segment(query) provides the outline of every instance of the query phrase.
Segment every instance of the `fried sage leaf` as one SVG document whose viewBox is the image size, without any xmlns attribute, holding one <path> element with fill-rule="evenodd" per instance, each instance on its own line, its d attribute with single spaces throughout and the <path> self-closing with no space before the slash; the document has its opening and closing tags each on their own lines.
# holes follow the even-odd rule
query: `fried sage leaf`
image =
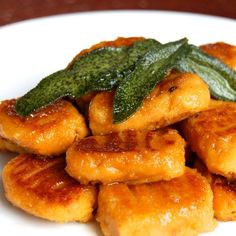
<svg viewBox="0 0 236 236">
<path fill-rule="evenodd" d="M 153 39 L 148 39 L 143 41 L 137 42 L 131 47 L 106 47 L 98 49 L 76 59 L 70 67 L 70 68 L 55 73 L 43 79 L 37 86 L 22 97 L 18 101 L 15 108 L 18 113 L 23 116 L 26 116 L 38 109 L 46 106 L 58 99 L 62 97 L 67 96 L 74 98 L 78 98 L 92 91 L 97 91 L 110 90 L 121 80 L 126 76 L 133 71 L 136 63 L 145 52 L 151 48 L 159 47 L 160 43 Z"/>
<path fill-rule="evenodd" d="M 210 90 L 211 94 L 215 97 L 222 100 L 236 101 L 236 72 L 219 60 L 210 56 L 203 52 L 197 47 L 193 45 L 189 45 L 190 50 L 189 51 L 189 55 L 179 61 L 179 63 L 177 67 L 180 71 L 185 72 L 190 72 L 198 74 L 208 85 Z"/>
<path fill-rule="evenodd" d="M 15 107 L 16 112 L 22 116 L 26 116 L 30 114 L 39 108 L 43 107 L 64 96 L 68 95 L 73 96 L 77 93 L 76 88 L 74 77 L 72 71 L 62 70 L 52 74 L 44 79 L 34 88 L 25 95 L 18 100 Z"/>
<path fill-rule="evenodd" d="M 79 97 L 91 90 L 102 90 L 111 89 L 116 83 L 117 77 L 116 73 L 116 68 L 123 60 L 127 54 L 128 47 L 120 47 L 118 48 L 110 47 L 97 49 L 75 61 L 75 65 L 71 69 L 59 71 L 41 80 L 39 84 L 25 95 L 18 100 L 15 109 L 21 115 L 25 116 L 40 108 L 45 106 L 64 96 Z"/>
<path fill-rule="evenodd" d="M 120 77 L 118 73 L 117 68 L 127 57 L 127 52 L 129 48 L 127 47 L 121 47 L 117 48 L 113 47 L 105 47 L 93 51 L 88 54 L 81 57 L 75 62 L 71 69 L 74 71 L 75 80 L 77 81 L 78 91 L 76 97 L 80 97 L 90 91 L 99 90 L 97 91 L 104 90 L 112 89 Z"/>
<path fill-rule="evenodd" d="M 181 58 L 185 57 L 189 49 L 186 38 L 181 40 L 161 45 L 157 48 L 149 51 L 139 61 L 135 69 L 127 78 L 128 79 L 122 81 L 117 88 L 115 95 L 113 106 L 113 123 L 119 123 L 125 120 L 131 116 L 142 104 L 144 100 L 151 92 L 158 83 L 164 79 L 166 74 L 170 72 L 175 66 Z"/>
<path fill-rule="evenodd" d="M 118 66 L 116 70 L 117 70 L 117 75 L 123 78 L 124 77 L 128 76 L 135 68 L 136 66 L 136 64 L 139 60 L 141 58 L 149 51 L 151 50 L 158 49 L 161 44 L 157 41 L 153 39 L 147 39 L 143 41 L 138 41 L 136 42 L 129 48 L 126 59 L 120 64 Z"/>
<path fill-rule="evenodd" d="M 109 90 L 117 87 L 113 105 L 113 122 L 118 123 L 128 119 L 142 104 L 144 100 L 151 92 L 158 83 L 164 79 L 166 75 L 174 68 L 184 72 L 190 72 L 198 74 L 209 86 L 212 95 L 217 98 L 225 100 L 236 101 L 236 72 L 217 59 L 206 54 L 197 47 L 187 43 L 187 39 L 183 39 L 178 41 L 165 44 L 161 44 L 153 39 L 145 39 L 147 40 L 135 42 L 132 46 L 116 47 L 108 47 L 100 48 L 77 58 L 73 61 L 69 68 L 57 72 L 44 78 L 36 87 L 18 100 L 15 109 L 20 115 L 25 116 L 40 108 L 48 105 L 58 99 L 67 96 L 74 98 L 78 98 L 92 91 L 98 91 Z"/>
</svg>

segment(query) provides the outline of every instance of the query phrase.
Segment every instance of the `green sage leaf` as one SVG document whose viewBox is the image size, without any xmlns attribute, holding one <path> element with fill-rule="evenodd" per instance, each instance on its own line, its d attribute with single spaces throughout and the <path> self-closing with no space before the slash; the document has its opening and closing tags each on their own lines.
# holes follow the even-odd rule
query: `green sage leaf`
<svg viewBox="0 0 236 236">
<path fill-rule="evenodd" d="M 123 78 L 124 77 L 128 76 L 134 69 L 136 67 L 136 63 L 138 62 L 140 58 L 142 58 L 144 54 L 151 50 L 158 49 L 161 44 L 157 41 L 153 39 L 145 39 L 147 40 L 134 42 L 134 44 L 130 47 L 128 51 L 126 60 L 125 60 L 120 64 L 118 66 L 116 70 L 117 70 L 117 75 Z"/>
<path fill-rule="evenodd" d="M 23 116 L 26 116 L 38 109 L 46 106 L 62 97 L 68 96 L 74 98 L 78 98 L 92 91 L 103 91 L 112 89 L 121 80 L 134 70 L 135 64 L 144 53 L 151 48 L 158 47 L 160 43 L 152 39 L 148 39 L 143 41 L 134 43 L 134 45 L 130 47 L 108 47 L 100 48 L 80 57 L 73 61 L 73 63 L 69 68 L 55 73 L 45 78 L 32 90 L 18 100 L 15 108 L 18 113 Z"/>
<path fill-rule="evenodd" d="M 91 91 L 100 91 L 112 89 L 118 81 L 120 76 L 117 73 L 117 68 L 125 59 L 126 61 L 127 55 L 128 47 L 118 47 L 120 48 L 112 47 L 105 47 L 93 51 L 85 55 L 80 57 L 76 60 L 74 62 L 70 69 L 74 72 L 74 78 L 76 81 L 77 88 L 77 92 L 76 97 L 82 96 Z"/>
<path fill-rule="evenodd" d="M 114 99 L 113 108 L 113 122 L 118 123 L 128 119 L 142 104 L 144 100 L 151 92 L 158 83 L 164 79 L 166 75 L 174 68 L 184 72 L 190 72 L 198 74 L 209 86 L 212 95 L 217 98 L 225 100 L 236 101 L 236 72 L 217 59 L 210 56 L 201 51 L 197 46 L 189 45 L 185 39 L 161 45 L 158 41 L 151 39 L 145 39 L 147 40 L 135 42 L 132 46 L 118 47 L 106 47 L 97 49 L 75 59 L 69 67 L 65 69 L 52 74 L 43 79 L 38 85 L 18 100 L 15 109 L 21 116 L 26 116 L 40 108 L 46 106 L 62 97 L 68 96 L 72 98 L 78 98 L 90 92 L 108 90 L 117 88 Z"/>
<path fill-rule="evenodd" d="M 179 63 L 177 67 L 180 71 L 185 72 L 191 72 L 197 74 L 208 84 L 211 94 L 218 99 L 232 101 L 236 101 L 236 72 L 219 60 L 208 55 L 202 51 L 198 47 L 191 45 L 188 47 L 190 48 L 188 56 L 179 61 Z"/>
<path fill-rule="evenodd" d="M 127 47 L 113 48 L 108 47 L 96 50 L 87 55 L 82 57 L 75 61 L 75 65 L 69 70 L 66 69 L 52 74 L 41 80 L 39 84 L 25 95 L 18 100 L 15 108 L 18 113 L 23 116 L 27 116 L 39 108 L 44 107 L 62 97 L 69 96 L 73 98 L 77 98 L 85 94 L 90 91 L 99 90 L 105 90 L 113 88 L 117 81 L 117 77 L 115 69 L 126 55 L 128 49 Z"/>
<path fill-rule="evenodd" d="M 142 104 L 144 100 L 152 91 L 157 84 L 164 79 L 166 74 L 172 69 L 174 68 L 178 61 L 182 58 L 187 54 L 188 48 L 187 39 L 183 39 L 181 40 L 161 45 L 157 48 L 153 49 L 149 51 L 139 60 L 135 69 L 127 78 L 128 79 L 122 81 L 117 88 L 114 99 L 113 106 L 113 123 L 119 123 L 129 118 Z"/>
<path fill-rule="evenodd" d="M 15 107 L 16 112 L 22 116 L 26 116 L 30 114 L 34 111 L 40 108 L 44 107 L 48 105 L 54 101 L 64 96 L 69 96 L 73 97 L 77 94 L 76 88 L 74 77 L 72 72 L 65 70 L 61 70 L 43 79 L 35 88 L 30 91 L 25 95 L 18 100 Z"/>
</svg>

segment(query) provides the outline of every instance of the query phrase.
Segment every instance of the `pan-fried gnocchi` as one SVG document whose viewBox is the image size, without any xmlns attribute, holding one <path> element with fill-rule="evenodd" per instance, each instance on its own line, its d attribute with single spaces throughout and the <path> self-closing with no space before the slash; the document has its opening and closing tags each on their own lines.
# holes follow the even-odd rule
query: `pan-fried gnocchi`
<svg viewBox="0 0 236 236">
<path fill-rule="evenodd" d="M 75 139 L 82 138 L 88 134 L 88 130 L 86 126 L 84 118 L 82 116 L 71 103 L 64 100 L 61 100 L 45 108 L 44 108 L 30 116 L 26 117 L 22 117 L 17 114 L 14 109 L 17 100 L 11 100 L 3 101 L 0 105 L 0 136 L 5 139 L 28 151 L 28 152 L 36 154 L 49 156 L 58 155 L 65 152 Z"/>
<path fill-rule="evenodd" d="M 22 153 L 5 166 L 2 176 L 6 197 L 13 205 L 35 216 L 52 221 L 61 222 L 69 222 L 73 221 L 86 222 L 94 218 L 98 221 L 105 236 L 137 236 L 141 235 L 186 236 L 195 236 L 200 233 L 214 230 L 217 224 L 215 218 L 226 221 L 236 219 L 236 193 L 235 189 L 236 167 L 236 103 L 215 100 L 211 97 L 208 85 L 196 74 L 179 72 L 173 69 L 154 89 L 145 99 L 139 110 L 126 120 L 120 123 L 113 123 L 112 110 L 116 87 L 107 91 L 92 91 L 77 99 L 60 98 L 50 105 L 41 109 L 26 117 L 22 117 L 15 112 L 16 99 L 0 102 L 0 151 L 9 151 Z M 225 43 L 202 45 L 202 50 L 222 61 L 233 69 L 236 69 L 236 47 Z M 137 41 L 144 41 L 144 37 L 134 37 L 130 38 L 119 38 L 113 41 L 104 41 L 80 52 L 65 69 L 70 70 L 76 60 L 95 50 L 110 47 L 130 46 Z M 184 160 L 194 162 L 192 151 L 196 152 L 207 167 L 197 158 L 194 163 L 193 169 L 187 168 Z"/>
<path fill-rule="evenodd" d="M 117 184 L 101 186 L 98 198 L 98 210 L 97 219 L 105 236 L 109 236 L 118 235 L 122 236 L 133 235 L 137 236 L 150 235 L 163 235 L 168 236 L 179 235 L 194 236 L 201 232 L 212 231 L 217 224 L 213 218 L 213 197 L 211 189 L 206 179 L 194 170 L 187 169 L 183 176 L 167 181 L 163 181 L 147 184 L 135 185 Z"/>
<path fill-rule="evenodd" d="M 118 132 L 129 129 L 134 130 L 154 130 L 158 128 L 167 126 L 184 119 L 208 107 L 210 99 L 210 95 L 208 87 L 197 75 L 186 73 L 173 73 L 167 77 L 164 81 L 157 85 L 153 92 L 147 97 L 142 106 L 136 113 L 127 120 L 119 124 L 113 124 L 112 117 L 112 108 L 114 93 L 112 92 L 103 92 L 96 95 L 92 100 L 89 107 L 89 123 L 91 131 L 94 135 L 110 133 L 111 132 Z"/>
<path fill-rule="evenodd" d="M 236 185 L 235 180 L 231 180 L 231 181 L 222 176 L 210 173 L 202 161 L 198 158 L 197 158 L 194 163 L 194 167 L 204 176 L 206 177 L 211 186 L 213 193 L 213 202 L 214 214 L 216 218 L 222 221 L 235 221 L 236 219 Z"/>
<path fill-rule="evenodd" d="M 95 207 L 97 190 L 95 186 L 82 186 L 65 172 L 65 160 L 63 156 L 54 158 L 47 158 L 40 156 L 40 159 L 32 154 L 22 154 L 11 160 L 4 168 L 2 176 L 7 199 L 14 205 L 33 215 L 52 221 L 61 222 L 66 222 L 75 221 L 86 222 L 92 218 L 93 209 Z"/>
<path fill-rule="evenodd" d="M 185 147 L 185 143 L 176 130 L 170 129 L 163 129 L 156 131 L 126 131 L 118 133 L 113 133 L 102 136 L 91 136 L 74 143 L 68 150 L 66 156 L 67 164 L 66 171 L 74 178 L 83 184 L 87 184 L 90 182 L 107 184 L 117 182 L 124 182 L 134 184 L 145 182 L 152 182 L 162 180 L 168 180 L 183 175 L 185 168 L 185 160 L 184 155 Z"/>
<path fill-rule="evenodd" d="M 183 132 L 193 151 L 197 153 L 199 157 L 203 160 L 210 172 L 224 176 L 228 178 L 235 178 L 236 174 L 236 122 L 236 103 L 231 103 L 223 102 L 214 108 L 211 108 L 183 121 L 182 126 Z"/>
</svg>

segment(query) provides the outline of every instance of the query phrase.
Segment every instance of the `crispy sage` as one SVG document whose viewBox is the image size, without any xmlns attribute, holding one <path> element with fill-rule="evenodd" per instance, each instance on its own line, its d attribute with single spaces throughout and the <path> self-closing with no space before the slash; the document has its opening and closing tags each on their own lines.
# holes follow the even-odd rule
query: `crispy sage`
<svg viewBox="0 0 236 236">
<path fill-rule="evenodd" d="M 179 60 L 185 56 L 188 49 L 187 39 L 183 39 L 178 41 L 161 45 L 160 47 L 153 50 L 148 51 L 144 56 L 137 64 L 136 68 L 129 76 L 118 85 L 115 95 L 113 106 L 113 123 L 119 123 L 129 118 L 142 104 L 146 96 L 151 93 L 151 92 L 157 84 L 165 78 L 165 75 L 173 69 Z"/>
<path fill-rule="evenodd" d="M 187 43 L 187 39 L 183 39 L 178 41 L 162 44 L 153 39 L 147 39 L 143 41 L 135 42 L 132 46 L 116 47 L 104 47 L 93 51 L 74 60 L 70 67 L 52 74 L 43 79 L 38 85 L 18 100 L 15 108 L 18 113 L 23 116 L 27 116 L 38 109 L 46 106 L 62 97 L 68 96 L 72 98 L 78 98 L 92 91 L 97 91 L 110 90 L 116 88 L 116 91 L 113 106 L 113 123 L 117 123 L 122 122 L 127 119 L 138 110 L 144 100 L 153 89 L 173 68 L 183 72 L 190 72 L 198 74 L 208 85 L 213 96 L 220 99 L 232 101 L 236 101 L 236 72 L 217 59 L 206 54 L 197 47 Z"/>
<path fill-rule="evenodd" d="M 45 78 L 34 88 L 18 100 L 15 108 L 18 113 L 23 116 L 27 116 L 38 109 L 44 107 L 62 97 L 68 96 L 72 98 L 78 98 L 92 91 L 103 91 L 112 89 L 120 81 L 133 71 L 136 63 L 149 49 L 158 47 L 160 43 L 153 39 L 148 39 L 144 41 L 137 42 L 131 47 L 106 47 L 98 49 L 76 59 L 70 67 L 69 69 L 62 70 L 50 75 Z"/>
<path fill-rule="evenodd" d="M 219 60 L 208 55 L 202 51 L 197 47 L 193 45 L 189 45 L 190 49 L 188 55 L 180 60 L 177 69 L 183 72 L 190 72 L 198 74 L 208 85 L 212 95 L 217 98 L 223 100 L 236 101 L 236 72 L 227 66 Z"/>
</svg>

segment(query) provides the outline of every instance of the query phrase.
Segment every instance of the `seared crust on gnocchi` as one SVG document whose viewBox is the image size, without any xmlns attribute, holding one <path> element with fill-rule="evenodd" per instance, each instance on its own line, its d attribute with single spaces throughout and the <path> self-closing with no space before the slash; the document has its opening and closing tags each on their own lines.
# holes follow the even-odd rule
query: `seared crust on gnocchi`
<svg viewBox="0 0 236 236">
<path fill-rule="evenodd" d="M 97 219 L 105 236 L 113 236 L 117 235 L 122 236 L 133 235 L 137 236 L 150 235 L 160 235 L 171 236 L 175 235 L 188 236 L 195 236 L 201 232 L 210 231 L 215 228 L 216 223 L 213 217 L 214 213 L 212 208 L 213 202 L 213 195 L 209 184 L 206 179 L 195 170 L 187 169 L 183 176 L 167 181 L 162 181 L 153 183 L 136 185 L 117 184 L 101 186 L 98 198 L 98 210 Z"/>
<path fill-rule="evenodd" d="M 88 130 L 86 126 L 84 118 L 82 116 L 70 102 L 63 100 L 58 101 L 42 109 L 27 117 L 22 117 L 17 114 L 14 108 L 17 100 L 11 100 L 3 101 L 0 105 L 0 136 L 21 147 L 31 153 L 49 156 L 64 153 L 76 138 L 82 138 L 88 134 Z"/>
<path fill-rule="evenodd" d="M 64 157 L 49 158 L 45 159 L 41 156 L 39 160 L 32 154 L 23 154 L 11 160 L 4 168 L 2 176 L 7 199 L 14 205 L 33 215 L 46 219 L 59 222 L 77 221 L 86 222 L 92 218 L 92 214 L 96 200 L 96 187 L 92 186 L 82 186 L 65 172 L 65 161 Z"/>
<path fill-rule="evenodd" d="M 211 184 L 214 196 L 214 207 L 215 217 L 220 220 L 225 221 L 235 221 L 236 219 L 236 184 L 235 180 L 231 181 L 227 180 L 227 179 L 221 176 L 219 176 L 213 175 Z"/>
<path fill-rule="evenodd" d="M 162 180 L 168 180 L 184 174 L 185 168 L 185 160 L 184 156 L 185 148 L 185 143 L 176 130 L 170 129 L 162 129 L 164 130 L 152 131 L 126 131 L 119 133 L 114 133 L 101 136 L 91 136 L 83 139 L 75 143 L 68 149 L 66 157 L 67 163 L 66 171 L 74 178 L 84 184 L 91 182 L 95 183 L 99 182 L 105 184 L 116 182 L 123 182 L 135 184 L 145 182 L 152 182 Z"/>
<path fill-rule="evenodd" d="M 197 153 L 198 157 L 202 159 L 205 164 L 210 172 L 224 176 L 227 178 L 236 178 L 236 122 L 236 103 L 221 102 L 220 104 L 206 111 L 201 112 L 186 120 L 182 122 L 182 129 L 185 136 L 187 140 L 190 144 L 192 150 Z"/>
<path fill-rule="evenodd" d="M 231 221 L 236 220 L 236 184 L 235 180 L 228 180 L 224 177 L 219 175 L 211 174 L 207 169 L 203 162 L 198 158 L 197 158 L 194 163 L 194 167 L 203 175 L 207 178 L 211 186 L 213 193 L 214 198 L 213 201 L 214 214 L 217 219 L 223 221 Z"/>
</svg>

